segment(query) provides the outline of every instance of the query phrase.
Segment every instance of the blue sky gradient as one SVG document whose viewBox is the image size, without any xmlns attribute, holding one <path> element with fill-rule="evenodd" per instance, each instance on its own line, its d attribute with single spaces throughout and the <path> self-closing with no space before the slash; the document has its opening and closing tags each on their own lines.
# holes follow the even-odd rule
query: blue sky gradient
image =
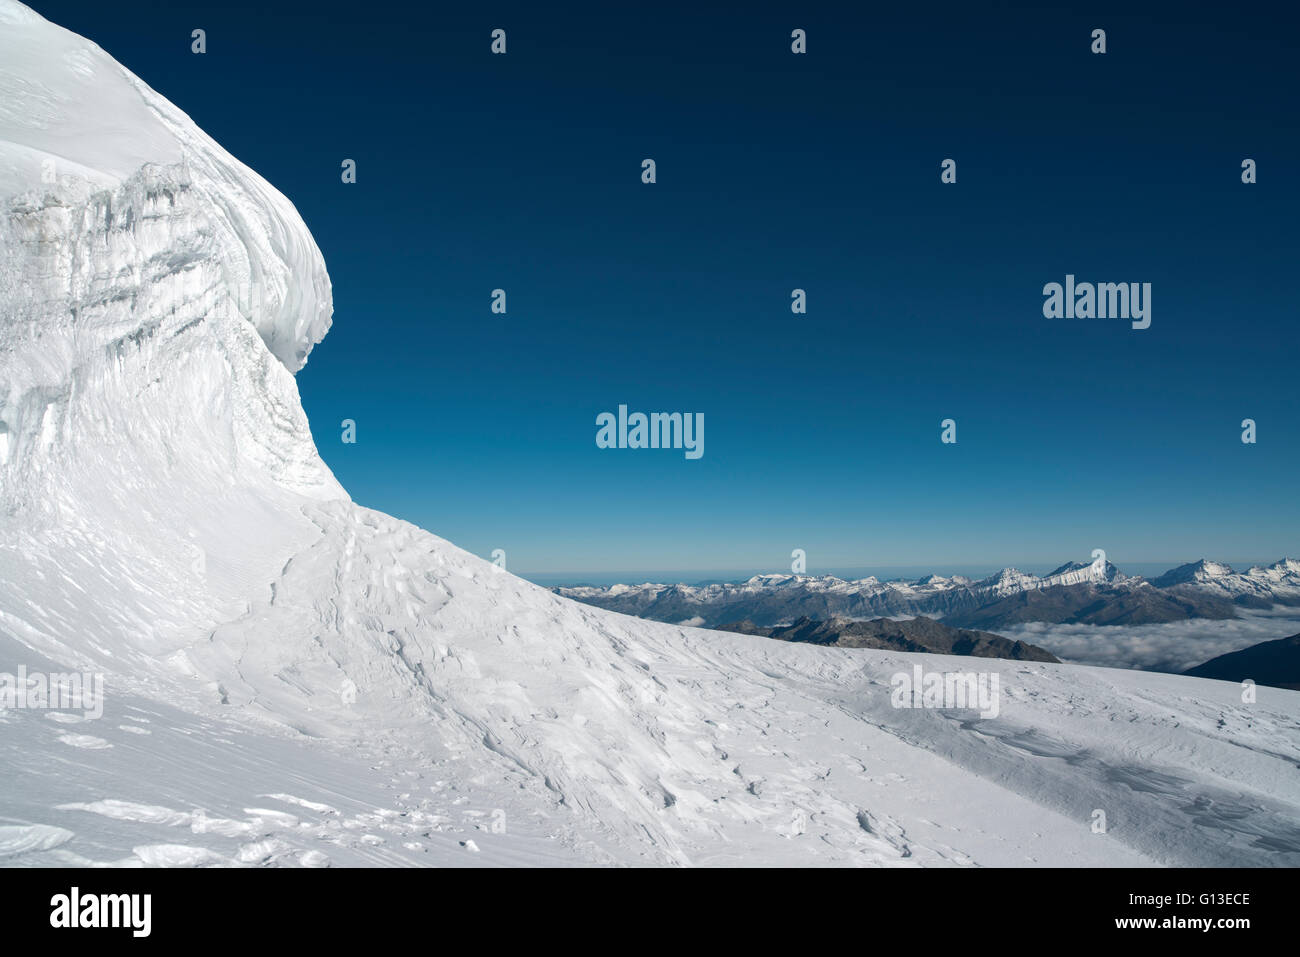
<svg viewBox="0 0 1300 957">
<path fill-rule="evenodd" d="M 297 378 L 321 453 L 357 501 L 408 519 L 482 556 L 503 547 L 510 570 L 554 581 L 648 571 L 785 570 L 793 547 L 807 550 L 809 573 L 851 568 L 1046 568 L 1103 547 L 1115 564 L 1269 560 L 1298 552 L 1296 345 L 1300 156 L 1294 100 L 1294 14 L 1257 7 L 1238 17 L 1188 3 L 1139 13 L 1122 4 L 1055 13 L 1021 5 L 881 11 L 857 5 L 634 6 L 510 4 L 425 7 L 317 2 L 36 2 L 41 14 L 99 43 L 295 202 L 323 250 L 335 288 L 335 327 Z M 1121 320 L 1045 320 L 1042 287 L 1070 273 L 1080 280 L 1152 283 L 1152 327 L 1138 332 Z M 706 453 L 597 449 L 595 417 L 625 402 L 631 410 L 703 412 Z M 508 30 L 508 55 L 488 53 L 492 28 Z M 808 30 L 808 55 L 790 54 L 792 28 Z M 790 314 L 792 288 L 808 290 L 808 315 Z M 940 420 L 958 421 L 958 444 L 940 444 Z M 1108 53 L 1088 52 L 1093 27 L 1107 29 Z M 957 159 L 958 183 L 940 184 L 940 161 Z M 1258 161 L 1259 183 L 1240 183 L 1242 158 Z M 207 30 L 208 53 L 190 54 L 192 28 Z M 495 287 L 508 291 L 507 315 L 488 311 Z M 1258 421 L 1258 444 L 1239 441 L 1244 417 Z M 358 183 L 340 183 L 342 159 L 358 161 Z M 657 160 L 658 183 L 640 182 L 642 158 Z M 357 444 L 340 442 L 342 419 L 357 421 Z"/>
</svg>

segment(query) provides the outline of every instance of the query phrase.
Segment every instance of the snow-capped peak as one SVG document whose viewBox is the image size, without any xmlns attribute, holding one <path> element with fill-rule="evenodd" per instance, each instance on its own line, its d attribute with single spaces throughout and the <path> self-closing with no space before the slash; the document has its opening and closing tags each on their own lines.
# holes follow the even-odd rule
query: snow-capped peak
<svg viewBox="0 0 1300 957">
<path fill-rule="evenodd" d="M 1202 583 L 1225 578 L 1237 574 L 1229 565 L 1202 558 L 1196 561 L 1179 566 L 1152 580 L 1152 584 L 1158 587 L 1167 587 L 1178 584 Z"/>
<path fill-rule="evenodd" d="M 1044 578 L 1051 578 L 1082 570 L 1086 570 L 1093 567 L 1093 563 L 1074 561 L 1070 561 L 1060 566 L 1047 574 Z"/>
</svg>

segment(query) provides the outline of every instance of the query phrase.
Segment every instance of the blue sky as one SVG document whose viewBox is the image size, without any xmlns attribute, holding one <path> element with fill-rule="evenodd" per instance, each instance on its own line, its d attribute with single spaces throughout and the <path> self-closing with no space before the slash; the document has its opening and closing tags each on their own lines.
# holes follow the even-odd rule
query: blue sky
<svg viewBox="0 0 1300 957">
<path fill-rule="evenodd" d="M 1117 5 L 1064 13 L 1006 4 L 995 10 L 868 10 L 861 5 L 653 6 L 500 4 L 426 7 L 327 3 L 95 3 L 33 2 L 41 14 L 98 42 L 296 203 L 324 252 L 335 288 L 335 327 L 297 378 L 321 453 L 357 501 L 403 517 L 482 555 L 503 547 L 511 570 L 544 578 L 633 572 L 787 569 L 792 548 L 806 549 L 810 573 L 856 567 L 1046 568 L 1103 547 L 1118 566 L 1197 559 L 1262 560 L 1298 553 L 1296 364 L 1298 189 L 1292 38 L 1295 25 L 1262 7 L 1233 20 L 1187 3 L 1143 15 Z M 673 450 L 598 450 L 595 417 L 623 403 L 633 410 L 704 413 L 707 452 L 696 462 Z M 1152 325 L 1044 318 L 1042 287 L 1070 273 L 1082 280 L 1152 283 Z M 487 52 L 493 27 L 509 31 L 505 57 Z M 807 29 L 809 53 L 790 54 L 792 28 Z M 1108 53 L 1088 52 L 1093 27 L 1107 29 Z M 808 291 L 808 315 L 789 312 L 794 287 Z M 940 420 L 957 420 L 958 443 L 940 444 Z M 1242 158 L 1257 160 L 1259 183 L 1240 183 Z M 207 30 L 208 53 L 190 54 L 192 28 Z M 957 184 L 940 184 L 940 161 L 957 160 Z M 1244 417 L 1258 421 L 1258 444 L 1240 443 Z M 340 183 L 342 159 L 358 161 L 358 183 Z M 490 292 L 507 290 L 507 315 L 490 313 Z M 357 444 L 340 442 L 342 419 L 357 421 Z M 658 183 L 640 182 L 644 157 L 656 159 Z"/>
</svg>

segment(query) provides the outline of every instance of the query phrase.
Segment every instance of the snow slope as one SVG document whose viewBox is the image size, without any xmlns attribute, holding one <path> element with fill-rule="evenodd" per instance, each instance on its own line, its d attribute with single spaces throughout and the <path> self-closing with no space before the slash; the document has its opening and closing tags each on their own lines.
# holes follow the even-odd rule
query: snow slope
<svg viewBox="0 0 1300 957">
<path fill-rule="evenodd" d="M 101 51 L 10 0 L 0 0 L 0 455 L 0 671 L 90 669 L 107 675 L 108 700 L 98 720 L 65 710 L 0 710 L 0 862 L 13 865 L 689 864 L 1015 865 L 1020 864 L 1300 864 L 1300 693 L 1266 690 L 1252 706 L 1228 683 L 1094 669 L 808 647 L 641 621 L 582 605 L 529 584 L 407 523 L 354 505 L 316 453 L 292 376 L 330 325 L 330 284 L 319 252 L 292 204 Z M 930 671 L 984 669 L 1000 674 L 1001 713 L 891 707 L 890 677 L 918 665 Z M 1092 830 L 1095 809 L 1106 811 L 1107 833 Z"/>
</svg>

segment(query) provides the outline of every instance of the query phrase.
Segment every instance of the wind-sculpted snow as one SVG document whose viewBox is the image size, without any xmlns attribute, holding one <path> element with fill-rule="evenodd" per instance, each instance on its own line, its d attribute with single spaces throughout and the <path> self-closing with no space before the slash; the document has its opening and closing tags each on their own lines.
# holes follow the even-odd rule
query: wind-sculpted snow
<svg viewBox="0 0 1300 957">
<path fill-rule="evenodd" d="M 202 133 L 182 114 L 93 45 L 44 21 L 12 0 L 0 0 L 0 181 L 0 363 L 0 581 L 0 622 L 38 648 L 100 663 L 138 652 L 154 658 L 177 649 L 244 602 L 248 591 L 314 530 L 297 512 L 303 500 L 347 497 L 316 452 L 292 375 L 330 323 L 330 285 L 319 251 L 291 204 Z"/>
<path fill-rule="evenodd" d="M 895 675 L 972 669 L 971 659 L 815 648 L 637 620 L 552 595 L 414 526 L 352 504 L 316 453 L 291 373 L 329 324 L 329 283 L 314 243 L 290 204 L 100 51 L 7 0 L 0 2 L 0 161 L 10 194 L 0 213 L 0 672 L 85 668 L 106 674 L 103 709 L 0 708 L 0 769 L 15 786 L 0 790 L 0 854 L 7 865 L 252 866 L 355 864 L 999 864 L 1300 863 L 1298 693 L 1262 691 L 1259 705 L 1243 706 L 1234 684 L 984 659 L 976 667 L 1001 683 L 998 713 L 894 707 Z M 41 160 L 57 156 L 57 181 L 40 182 Z M 1093 831 L 1096 809 L 1110 821 L 1106 834 Z M 251 278 L 265 295 L 240 294 Z"/>
<path fill-rule="evenodd" d="M 92 43 L 51 24 L 14 0 L 0 0 L 0 197 L 26 195 L 20 205 L 28 214 L 8 242 L 30 243 L 50 230 L 76 228 L 78 207 L 91 200 L 92 227 L 112 240 L 132 229 L 137 217 L 160 232 L 170 228 L 172 214 L 202 218 L 212 265 L 220 270 L 218 296 L 225 296 L 224 308 L 250 321 L 273 354 L 292 372 L 302 368 L 311 349 L 328 332 L 332 310 L 330 283 L 319 250 L 291 203 L 249 168 L 232 157 L 182 113 Z M 83 283 L 107 279 L 123 266 L 118 257 L 131 254 L 110 241 L 107 249 L 96 249 L 89 234 L 82 236 L 69 276 L 50 275 L 49 280 L 76 283 L 68 292 L 89 291 Z M 144 185 L 151 201 L 148 207 L 121 206 L 130 196 L 115 192 L 138 177 L 146 164 L 167 169 L 153 172 Z M 11 283 L 28 272 L 7 262 L 14 251 L 6 244 L 5 279 Z M 112 310 L 108 314 L 78 317 L 82 327 L 121 319 Z M 190 266 L 183 254 L 153 265 L 183 272 Z M 107 292 L 123 295 L 131 291 L 120 283 Z M 192 284 L 184 291 L 195 295 L 201 288 Z M 71 319 L 67 314 L 44 318 Z"/>
</svg>

